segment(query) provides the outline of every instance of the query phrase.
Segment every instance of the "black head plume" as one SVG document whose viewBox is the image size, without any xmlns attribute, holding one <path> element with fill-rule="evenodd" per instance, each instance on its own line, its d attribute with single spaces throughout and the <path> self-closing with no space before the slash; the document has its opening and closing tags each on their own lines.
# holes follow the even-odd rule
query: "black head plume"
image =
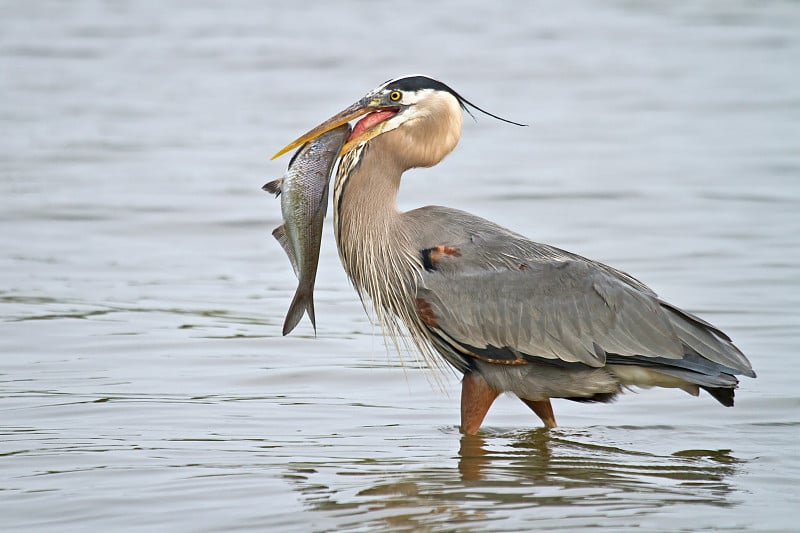
<svg viewBox="0 0 800 533">
<path fill-rule="evenodd" d="M 485 110 L 466 99 L 446 84 L 423 75 L 415 75 L 391 80 L 383 84 L 383 88 L 387 88 L 396 89 L 404 91 L 413 91 L 425 89 L 439 90 L 448 92 L 454 96 L 458 101 L 462 109 L 468 113 L 475 120 L 477 120 L 469 108 L 470 107 L 491 117 L 507 123 L 523 127 L 528 125 L 506 119 Z"/>
</svg>

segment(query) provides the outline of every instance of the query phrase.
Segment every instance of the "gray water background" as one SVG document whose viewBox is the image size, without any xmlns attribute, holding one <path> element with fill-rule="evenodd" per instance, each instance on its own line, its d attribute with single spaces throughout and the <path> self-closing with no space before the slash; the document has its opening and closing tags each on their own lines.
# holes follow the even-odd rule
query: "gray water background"
<svg viewBox="0 0 800 533">
<path fill-rule="evenodd" d="M 799 330 L 800 312 L 800 5 L 796 2 L 256 2 L 140 2 L 122 1 L 0 1 L 0 529 L 7 531 L 350 531 L 713 530 L 794 531 L 800 517 Z M 441 79 L 483 108 L 532 126 L 520 129 L 483 116 L 466 120 L 461 145 L 441 165 L 408 173 L 400 193 L 401 208 L 440 203 L 474 212 L 529 236 L 614 265 L 646 282 L 667 299 L 724 328 L 751 359 L 759 379 L 743 379 L 733 410 L 674 390 L 631 392 L 610 406 L 554 402 L 561 427 L 548 433 L 518 400 L 500 398 L 477 438 L 459 435 L 458 379 L 444 374 L 441 388 L 412 355 L 388 354 L 342 271 L 327 220 L 317 285 L 317 336 L 305 320 L 291 336 L 281 337 L 280 326 L 297 282 L 270 230 L 279 223 L 279 203 L 259 190 L 262 183 L 281 175 L 289 159 L 268 160 L 277 149 L 388 78 L 416 71 Z"/>
</svg>

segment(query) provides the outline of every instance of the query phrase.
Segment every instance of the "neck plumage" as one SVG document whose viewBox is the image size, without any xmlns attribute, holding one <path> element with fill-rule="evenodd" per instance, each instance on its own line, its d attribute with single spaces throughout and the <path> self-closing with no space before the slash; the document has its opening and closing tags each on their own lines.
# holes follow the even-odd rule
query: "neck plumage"
<svg viewBox="0 0 800 533">
<path fill-rule="evenodd" d="M 338 250 L 344 268 L 366 308 L 367 299 L 372 302 L 375 320 L 382 328 L 384 333 L 398 351 L 407 346 L 403 335 L 406 330 L 410 332 L 413 343 L 426 352 L 414 304 L 418 274 L 422 268 L 422 263 L 404 224 L 404 214 L 397 210 L 396 198 L 403 169 L 391 160 L 377 160 L 381 139 L 375 139 L 345 155 L 340 162 L 334 186 L 334 224 Z"/>
<path fill-rule="evenodd" d="M 378 138 L 354 150 L 343 157 L 339 165 L 334 186 L 334 223 L 338 249 L 345 270 L 363 299 L 366 293 L 376 306 L 394 310 L 397 297 L 393 293 L 400 287 L 407 287 L 408 279 L 419 262 L 412 247 L 403 223 L 403 214 L 397 210 L 396 199 L 403 170 L 392 158 L 378 158 L 374 155 L 381 152 L 380 146 L 382 139 Z"/>
<path fill-rule="evenodd" d="M 423 117 L 417 118 L 416 125 L 395 129 L 372 139 L 343 156 L 338 167 L 334 188 L 334 221 L 336 241 L 343 267 L 366 307 L 366 300 L 371 300 L 375 313 L 375 319 L 399 353 L 411 341 L 416 348 L 413 353 L 421 356 L 432 367 L 442 367 L 444 361 L 435 355 L 416 310 L 416 288 L 423 270 L 421 251 L 415 248 L 414 227 L 408 215 L 398 210 L 396 200 L 402 174 L 408 168 L 434 166 L 456 146 L 461 129 L 461 116 L 458 101 L 448 93 L 431 98 L 427 103 L 434 116 L 443 120 L 427 120 Z M 402 335 L 407 331 L 410 337 Z"/>
</svg>

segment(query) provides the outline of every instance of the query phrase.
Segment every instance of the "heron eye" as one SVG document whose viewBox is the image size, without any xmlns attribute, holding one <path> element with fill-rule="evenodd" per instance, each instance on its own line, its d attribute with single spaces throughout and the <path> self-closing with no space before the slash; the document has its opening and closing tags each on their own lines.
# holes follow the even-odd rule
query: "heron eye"
<svg viewBox="0 0 800 533">
<path fill-rule="evenodd" d="M 389 99 L 394 102 L 395 102 L 399 101 L 402 97 L 402 95 L 400 91 L 394 90 L 396 91 L 392 91 L 389 95 Z"/>
</svg>

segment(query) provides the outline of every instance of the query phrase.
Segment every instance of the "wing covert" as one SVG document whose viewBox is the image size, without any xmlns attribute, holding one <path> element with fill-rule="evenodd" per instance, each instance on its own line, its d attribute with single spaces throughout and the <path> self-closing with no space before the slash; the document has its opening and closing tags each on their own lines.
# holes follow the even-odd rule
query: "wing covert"
<svg viewBox="0 0 800 533">
<path fill-rule="evenodd" d="M 513 363 L 526 358 L 541 358 L 563 363 L 580 363 L 595 367 L 604 366 L 607 353 L 629 356 L 648 356 L 675 359 L 683 358 L 682 344 L 654 294 L 639 290 L 588 261 L 577 258 L 556 258 L 525 255 L 524 249 L 498 245 L 490 240 L 472 241 L 428 249 L 428 264 L 416 297 L 429 306 L 429 327 L 452 347 L 475 357 L 490 360 L 493 353 L 497 362 Z"/>
</svg>

